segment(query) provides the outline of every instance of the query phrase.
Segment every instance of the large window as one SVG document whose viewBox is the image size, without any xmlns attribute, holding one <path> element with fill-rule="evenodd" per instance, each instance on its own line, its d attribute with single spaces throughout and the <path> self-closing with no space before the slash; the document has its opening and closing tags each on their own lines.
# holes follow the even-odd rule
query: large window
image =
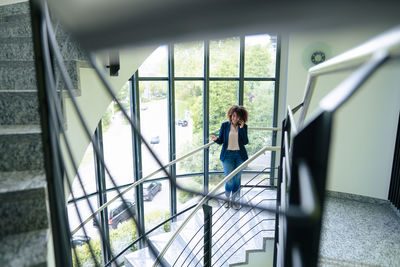
<svg viewBox="0 0 400 267">
<path fill-rule="evenodd" d="M 160 142 L 151 146 L 164 164 L 168 162 L 168 158 L 178 158 L 209 141 L 208 136 L 218 134 L 221 123 L 226 121 L 226 112 L 231 105 L 237 104 L 246 106 L 249 111 L 249 138 L 248 153 L 252 155 L 266 145 L 272 145 L 272 133 L 267 131 L 254 130 L 250 127 L 273 127 L 274 119 L 276 84 L 276 54 L 277 36 L 264 34 L 258 35 L 235 37 L 215 40 L 174 44 L 159 47 L 140 68 L 136 77 L 139 91 L 141 95 L 141 106 L 140 113 L 142 132 L 147 140 L 158 136 Z M 211 178 L 204 178 L 204 153 L 201 151 L 176 164 L 177 184 L 199 191 L 204 191 L 204 182 L 208 180 L 210 189 L 222 178 L 223 169 L 219 157 L 221 146 L 215 145 L 209 148 L 208 167 Z M 246 170 L 258 171 L 270 166 L 271 155 L 266 153 L 247 167 Z M 147 149 L 142 149 L 143 174 L 160 167 L 149 157 Z M 194 195 L 178 190 L 175 198 L 178 203 L 168 203 L 181 210 Z M 158 111 L 151 110 L 150 101 Z M 160 173 L 157 178 L 165 177 L 165 173 Z M 204 119 L 208 119 L 208 125 L 204 126 Z M 210 133 L 205 140 L 204 136 L 205 132 Z M 170 189 L 175 190 L 173 185 Z"/>
<path fill-rule="evenodd" d="M 266 145 L 275 145 L 272 132 L 250 129 L 254 127 L 267 127 L 276 126 L 276 110 L 277 80 L 276 75 L 277 37 L 269 34 L 243 36 L 214 40 L 164 45 L 155 50 L 145 61 L 121 90 L 117 97 L 129 114 L 133 113 L 139 118 L 141 134 L 161 163 L 165 165 L 172 159 L 178 158 L 210 141 L 209 136 L 218 135 L 221 124 L 225 121 L 228 108 L 234 104 L 246 106 L 249 112 L 249 142 L 247 149 L 250 156 Z M 143 193 L 135 194 L 135 189 L 124 195 L 129 206 L 121 206 L 118 201 L 108 208 L 110 245 L 113 253 L 117 254 L 139 236 L 139 229 L 131 219 L 124 217 L 126 208 L 132 211 L 135 215 L 144 214 L 137 221 L 145 223 L 143 229 L 147 231 L 174 214 L 183 210 L 197 202 L 199 197 L 192 193 L 177 189 L 174 183 L 170 182 L 164 172 L 159 172 L 142 184 Z M 105 184 L 99 187 L 107 190 L 106 197 L 110 199 L 117 194 L 115 186 L 121 191 L 139 178 L 146 177 L 161 167 L 143 142 L 139 145 L 140 140 L 131 134 L 132 128 L 113 101 L 103 117 L 103 139 L 104 159 L 116 183 L 111 183 L 109 175 L 105 173 Z M 201 150 L 167 170 L 176 175 L 176 181 L 178 185 L 200 192 L 213 189 L 224 177 L 222 165 L 219 159 L 221 147 L 213 144 L 206 155 Z M 95 199 L 96 189 L 96 177 L 93 165 L 93 153 L 90 147 L 80 169 L 89 193 L 93 194 L 91 200 L 96 208 L 100 205 Z M 247 181 L 254 173 L 269 167 L 273 158 L 271 154 L 267 153 L 248 165 L 242 179 Z M 99 242 L 98 228 L 91 223 L 86 228 L 93 241 Z M 169 232 L 169 223 L 152 233 Z M 77 215 L 70 211 L 73 219 L 70 223 L 72 228 L 77 225 Z M 81 196 L 82 192 L 76 190 L 76 196 Z M 79 201 L 79 206 L 86 205 L 84 201 Z M 86 206 L 84 217 L 89 214 Z M 131 103 L 131 97 L 137 102 Z M 72 203 L 67 207 L 71 211 Z M 96 248 L 100 249 L 100 245 L 96 243 Z M 137 244 L 130 249 L 137 249 Z"/>
</svg>

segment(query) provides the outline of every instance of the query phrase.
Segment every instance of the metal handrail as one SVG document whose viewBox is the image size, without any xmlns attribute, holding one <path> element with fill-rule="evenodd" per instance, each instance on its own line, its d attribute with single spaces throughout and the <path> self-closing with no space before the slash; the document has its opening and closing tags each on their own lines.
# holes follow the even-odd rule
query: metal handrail
<svg viewBox="0 0 400 267">
<path fill-rule="evenodd" d="M 184 220 L 180 226 L 172 236 L 158 256 L 153 266 L 154 267 L 158 265 L 168 249 L 172 244 L 172 243 L 188 222 L 201 207 L 210 197 L 210 196 L 214 196 L 217 191 L 230 179 L 239 172 L 251 162 L 257 158 L 266 151 L 269 150 L 273 151 L 280 150 L 280 147 L 274 147 L 266 146 L 260 150 L 240 165 L 227 176 L 223 179 L 205 196 L 203 198 L 197 205 L 189 216 Z"/>
<path fill-rule="evenodd" d="M 110 200 L 97 209 L 94 213 L 90 215 L 80 224 L 73 230 L 71 232 L 72 236 L 73 235 L 78 231 L 86 224 L 95 216 L 100 212 L 110 205 L 122 195 L 126 193 L 132 189 L 136 186 L 142 183 L 148 179 L 161 171 L 166 168 L 192 155 L 201 150 L 203 150 L 209 147 L 214 144 L 215 144 L 215 142 L 211 142 L 207 144 L 199 147 L 189 152 L 181 157 L 176 159 L 172 161 L 160 168 L 132 184 L 115 196 Z M 263 130 L 280 131 L 281 129 L 282 128 L 266 127 L 249 127 L 249 129 L 256 130 Z"/>
<path fill-rule="evenodd" d="M 95 216 L 111 204 L 116 200 L 122 195 L 126 193 L 132 189 L 136 186 L 142 183 L 148 179 L 161 171 L 166 168 L 192 155 L 199 151 L 207 148 L 214 144 L 215 144 L 215 142 L 211 142 L 207 144 L 199 147 L 176 159 L 172 161 L 160 168 L 132 184 L 104 204 L 100 207 L 92 214 L 87 217 L 83 222 L 74 229 L 71 233 L 73 235 L 87 223 Z"/>
<path fill-rule="evenodd" d="M 368 61 L 379 51 L 385 51 L 390 56 L 400 56 L 400 26 L 398 26 L 376 37 L 365 43 L 350 50 L 309 69 L 303 103 L 304 103 L 299 120 L 299 128 L 302 128 L 315 87 L 316 79 L 317 77 L 325 74 L 332 73 L 356 67 Z"/>
<path fill-rule="evenodd" d="M 279 131 L 283 130 L 281 128 L 273 127 L 253 127 L 249 126 L 248 129 L 249 130 L 259 130 L 274 131 Z"/>
<path fill-rule="evenodd" d="M 274 131 L 282 131 L 282 128 L 276 127 L 260 127 L 252 126 L 248 126 L 248 130 L 257 130 Z M 214 131 L 210 131 L 210 134 L 214 134 L 212 133 L 218 134 L 220 130 L 221 129 L 215 129 Z"/>
</svg>

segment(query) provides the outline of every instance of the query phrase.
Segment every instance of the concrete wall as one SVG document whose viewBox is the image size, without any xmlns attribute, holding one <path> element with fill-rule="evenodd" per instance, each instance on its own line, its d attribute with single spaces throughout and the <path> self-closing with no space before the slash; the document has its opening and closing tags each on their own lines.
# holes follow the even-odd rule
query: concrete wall
<svg viewBox="0 0 400 267">
<path fill-rule="evenodd" d="M 81 95 L 75 98 L 92 135 L 93 135 L 96 128 L 102 116 L 111 102 L 111 97 L 107 94 L 105 89 L 101 83 L 95 72 L 92 68 L 80 68 L 80 75 Z M 157 47 L 144 47 L 132 49 L 128 49 L 120 51 L 120 67 L 119 76 L 113 77 L 107 75 L 109 81 L 115 93 L 117 93 L 144 61 Z M 70 98 L 66 98 L 64 102 L 65 104 L 65 111 L 67 130 L 67 134 L 72 150 L 75 161 L 78 166 L 90 142 L 81 125 Z M 71 162 L 68 163 L 67 168 L 70 179 L 75 176 Z"/>
<path fill-rule="evenodd" d="M 399 64 L 388 64 L 374 75 L 353 98 L 340 109 L 335 116 L 332 146 L 329 165 L 328 185 L 327 189 L 337 191 L 374 197 L 383 199 L 387 199 L 394 150 L 396 130 L 400 107 Z M 312 50 L 321 49 L 326 52 L 329 58 L 333 57 L 370 39 L 380 33 L 390 28 L 387 24 L 366 29 L 361 27 L 356 28 L 350 27 L 327 32 L 321 32 L 290 34 L 287 73 L 287 103 L 292 107 L 302 102 L 307 75 L 307 68 L 312 65 L 309 59 Z M 349 70 L 338 74 L 332 74 L 321 76 L 318 80 L 309 111 L 309 119 L 315 113 L 319 100 L 351 73 Z"/>
</svg>

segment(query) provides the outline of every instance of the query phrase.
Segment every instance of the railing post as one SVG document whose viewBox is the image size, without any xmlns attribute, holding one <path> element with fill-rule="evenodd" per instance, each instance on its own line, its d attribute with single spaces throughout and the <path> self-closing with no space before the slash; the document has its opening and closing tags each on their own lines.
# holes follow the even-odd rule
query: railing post
<svg viewBox="0 0 400 267">
<path fill-rule="evenodd" d="M 284 140 L 285 132 L 291 133 L 290 132 L 290 123 L 289 116 L 288 114 L 284 120 L 283 119 L 282 126 L 281 143 L 280 162 L 278 170 L 277 192 L 276 199 L 277 199 L 276 204 L 276 209 L 277 211 L 275 219 L 275 230 L 274 251 L 273 266 L 279 266 L 284 263 L 279 262 L 278 255 L 278 251 L 279 237 L 279 233 L 284 230 L 284 229 L 283 225 L 279 225 L 281 216 L 277 213 L 280 209 L 281 203 L 282 202 L 281 197 L 281 186 L 282 182 L 283 170 L 282 169 L 284 165 L 283 158 L 290 155 L 285 155 L 285 144 Z"/>
<path fill-rule="evenodd" d="M 203 204 L 204 220 L 204 255 L 203 260 L 204 258 L 204 262 L 203 266 L 206 267 L 211 267 L 211 258 L 212 238 L 212 207 L 206 204 Z"/>
<path fill-rule="evenodd" d="M 58 123 L 54 124 L 55 108 L 48 91 L 53 89 L 51 84 L 49 75 L 54 75 L 52 74 L 50 53 L 48 49 L 47 36 L 47 29 L 43 9 L 43 2 L 30 0 L 32 28 L 32 33 L 34 50 L 36 75 L 37 81 L 39 109 L 41 122 L 43 150 L 46 175 L 52 236 L 54 248 L 54 260 L 56 266 L 72 266 L 72 256 L 70 242 L 71 236 L 67 216 L 65 196 L 63 182 L 63 173 L 64 171 L 60 157 L 61 152 L 58 146 L 57 138 L 60 138 Z"/>
<path fill-rule="evenodd" d="M 171 44 L 167 46 L 169 50 L 168 55 L 168 67 L 169 75 L 170 79 L 169 79 L 167 96 L 168 104 L 168 127 L 169 135 L 168 133 L 169 143 L 169 161 L 172 161 L 176 159 L 176 140 L 175 117 L 175 95 L 174 64 L 174 46 L 175 45 Z M 176 165 L 174 164 L 169 167 L 170 176 L 173 181 L 170 181 L 170 216 L 176 215 L 177 211 L 177 200 L 176 177 Z M 172 221 L 176 221 L 175 219 Z"/>
<path fill-rule="evenodd" d="M 96 178 L 96 187 L 98 194 L 98 206 L 101 206 L 107 202 L 106 184 L 105 177 L 105 170 L 100 158 L 98 157 L 96 153 L 92 153 L 94 154 L 94 162 Z M 107 212 L 108 208 L 106 208 L 99 213 L 99 223 L 98 227 L 104 232 L 105 240 L 101 241 L 102 251 L 102 255 L 103 265 L 112 259 L 111 253 L 108 249 L 110 246 L 109 234 L 108 219 L 108 214 Z M 96 146 L 103 156 L 103 141 L 102 120 L 100 120 L 94 134 L 94 138 L 95 142 L 92 146 Z"/>
<path fill-rule="evenodd" d="M 203 85 L 203 145 L 207 144 L 209 141 L 209 103 L 210 105 L 209 98 L 209 45 L 209 41 L 204 41 L 204 77 L 205 77 Z M 203 193 L 208 195 L 209 189 L 209 148 L 207 147 L 203 152 L 203 171 L 204 175 L 203 184 Z"/>
<path fill-rule="evenodd" d="M 139 131 L 140 131 L 140 101 L 138 87 L 138 81 L 137 77 L 138 73 L 137 71 L 131 78 L 129 82 L 130 86 L 130 103 L 131 115 L 132 121 L 135 121 Z M 133 126 L 131 126 L 132 138 L 132 149 L 134 172 L 134 181 L 139 181 L 142 177 L 142 168 L 141 145 L 141 139 L 138 133 L 135 132 Z M 136 203 L 137 224 L 137 236 L 144 236 L 145 234 L 144 208 L 143 197 L 143 185 L 139 184 L 136 188 L 134 195 Z M 139 248 L 145 247 L 144 239 L 139 240 Z"/>
</svg>

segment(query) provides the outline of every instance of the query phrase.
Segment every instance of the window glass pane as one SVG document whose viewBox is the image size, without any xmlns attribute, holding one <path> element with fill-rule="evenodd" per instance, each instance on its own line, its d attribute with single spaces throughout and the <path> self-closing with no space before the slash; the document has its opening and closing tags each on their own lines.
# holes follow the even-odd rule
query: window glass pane
<svg viewBox="0 0 400 267">
<path fill-rule="evenodd" d="M 137 239 L 137 230 L 136 225 L 132 217 L 136 215 L 136 205 L 134 195 L 134 189 L 130 192 L 124 194 L 123 199 L 119 198 L 112 203 L 107 209 L 108 213 L 108 222 L 110 241 L 111 249 L 114 255 L 119 253 L 134 241 Z M 117 194 L 117 190 L 107 193 L 107 199 L 110 200 Z M 136 250 L 137 246 L 136 245 L 126 251 L 123 255 L 128 254 Z M 119 262 L 123 262 L 124 257 L 122 255 Z"/>
<path fill-rule="evenodd" d="M 223 122 L 227 120 L 226 117 L 226 113 L 231 106 L 237 104 L 238 86 L 239 86 L 238 82 L 234 81 L 210 81 L 210 93 L 209 91 L 210 98 L 210 117 L 209 115 L 210 124 L 209 122 L 210 135 L 214 135 L 218 136 L 220 127 Z M 220 145 L 212 145 L 210 148 L 210 170 L 223 170 L 222 165 L 219 158 L 221 147 Z"/>
<path fill-rule="evenodd" d="M 92 249 L 99 252 L 101 251 L 100 235 L 97 228 L 95 228 L 92 221 L 89 221 L 84 227 L 87 234 L 86 238 L 83 228 L 73 235 L 72 239 L 72 243 L 75 247 L 75 250 L 80 263 L 83 266 L 93 266 L 94 262 L 91 256 L 87 257 L 89 249 L 88 242 L 90 242 Z M 76 228 L 80 223 L 79 217 L 75 207 L 75 203 L 69 203 L 67 206 L 69 225 L 71 230 Z M 87 199 L 76 201 L 76 203 L 81 217 L 81 221 L 85 219 L 92 214 L 86 200 Z M 98 209 L 97 200 L 97 196 L 88 198 L 94 210 Z M 100 254 L 96 254 L 97 261 L 101 262 Z M 74 266 L 77 266 L 76 261 L 74 254 L 73 255 Z M 73 248 L 70 252 L 74 253 Z"/>
<path fill-rule="evenodd" d="M 168 124 L 167 93 L 168 83 L 165 81 L 139 81 L 140 107 L 140 130 L 144 138 L 163 165 L 167 164 L 169 162 L 168 153 Z M 142 163 L 143 177 L 153 172 L 161 167 L 154 158 L 143 142 L 142 145 Z M 160 172 L 153 177 L 165 177 L 165 173 Z"/>
<path fill-rule="evenodd" d="M 183 43 L 174 45 L 174 49 L 175 77 L 204 77 L 204 47 L 203 42 L 192 42 L 190 43 Z"/>
<path fill-rule="evenodd" d="M 116 186 L 124 185 L 134 181 L 133 171 L 131 127 L 128 120 L 124 116 L 116 102 L 112 101 L 102 118 L 103 138 L 104 159 L 107 167 L 111 174 L 111 177 L 107 171 L 105 171 L 106 179 L 106 188 L 113 188 Z M 129 85 L 127 82 L 119 93 L 118 98 L 129 114 Z"/>
<path fill-rule="evenodd" d="M 238 77 L 239 73 L 240 43 L 238 37 L 212 41 L 210 43 L 210 77 Z"/>
<path fill-rule="evenodd" d="M 185 154 L 202 145 L 203 139 L 203 82 L 199 81 L 177 81 L 175 84 L 176 130 L 176 150 L 177 158 Z M 198 172 L 202 172 L 203 166 L 203 154 L 201 150 L 183 161 L 178 162 L 177 167 L 177 174 Z"/>
<path fill-rule="evenodd" d="M 201 196 L 194 194 L 193 193 L 178 189 L 177 192 L 177 206 L 178 212 L 183 210 L 187 208 L 192 205 L 196 204 L 201 198 Z M 198 176 L 194 176 L 182 177 L 177 179 L 177 182 L 181 187 L 190 189 L 191 190 L 199 192 L 203 192 L 203 175 L 196 175 Z M 186 215 L 190 213 L 190 211 L 187 212 Z"/>
<path fill-rule="evenodd" d="M 209 179 L 209 191 L 214 190 L 214 189 L 219 182 L 225 178 L 225 175 L 223 174 L 210 174 Z M 217 190 L 217 194 L 225 192 L 225 186 L 223 185 Z M 224 196 L 223 194 L 222 196 Z"/>
<path fill-rule="evenodd" d="M 244 104 L 249 112 L 249 118 L 248 125 L 255 127 L 272 127 L 273 118 L 274 96 L 274 90 L 275 82 L 265 81 L 245 81 L 244 86 Z M 267 145 L 272 146 L 272 132 L 263 130 L 248 130 L 249 144 L 246 146 L 249 156 L 257 152 L 263 147 Z M 255 169 L 260 170 L 270 165 L 270 152 L 267 152 L 249 164 L 248 169 Z"/>
<path fill-rule="evenodd" d="M 276 36 L 272 36 L 266 34 L 262 35 L 254 35 L 245 37 L 245 77 L 275 77 L 276 50 Z"/>
<path fill-rule="evenodd" d="M 168 75 L 168 46 L 164 45 L 157 48 L 144 62 L 140 67 L 139 70 L 139 76 L 142 77 L 167 77 Z"/>
<path fill-rule="evenodd" d="M 154 227 L 161 222 L 169 218 L 170 214 L 169 212 L 170 208 L 170 189 L 169 180 L 160 180 L 156 181 L 143 183 L 143 197 L 144 201 L 145 223 L 145 230 L 147 231 Z M 169 232 L 169 224 L 159 227 L 153 234 L 157 234 L 165 232 Z"/>
<path fill-rule="evenodd" d="M 140 114 L 141 132 L 144 138 L 162 163 L 164 165 L 169 162 L 168 153 L 168 124 L 167 93 L 168 83 L 165 81 L 139 81 L 140 99 Z M 160 166 L 147 148 L 143 142 L 142 145 L 142 159 L 143 177 L 160 168 Z M 153 177 L 165 177 L 165 173 L 160 172 Z"/>
<path fill-rule="evenodd" d="M 93 147 L 91 143 L 90 143 L 86 150 L 86 151 L 82 159 L 78 169 L 79 175 L 81 179 L 84 188 L 87 194 L 93 193 L 97 191 L 96 186 L 96 179 L 94 165 L 94 156 Z M 73 193 L 75 198 L 81 197 L 85 195 L 81 185 L 78 178 L 78 175 L 76 175 L 73 181 L 72 186 Z M 68 200 L 72 199 L 72 195 L 71 193 Z"/>
</svg>

